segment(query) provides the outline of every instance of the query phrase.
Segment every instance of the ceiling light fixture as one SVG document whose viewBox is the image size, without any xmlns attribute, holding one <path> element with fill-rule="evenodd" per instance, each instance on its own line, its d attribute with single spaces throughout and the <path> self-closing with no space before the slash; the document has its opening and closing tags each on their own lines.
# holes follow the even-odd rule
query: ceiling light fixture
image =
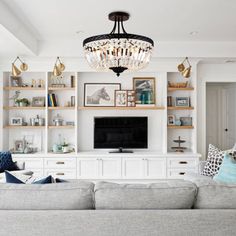
<svg viewBox="0 0 236 236">
<path fill-rule="evenodd" d="M 118 77 L 123 71 L 127 70 L 132 71 L 136 71 L 142 69 L 148 65 L 153 50 L 154 44 L 153 40 L 145 36 L 130 34 L 125 31 L 124 27 L 123 22 L 128 20 L 130 16 L 127 12 L 113 12 L 108 15 L 108 20 L 114 21 L 114 25 L 112 31 L 108 34 L 98 35 L 87 38 L 83 41 L 83 45 L 86 59 L 91 67 L 98 71 L 108 71 L 109 69 L 116 73 Z"/>
<path fill-rule="evenodd" d="M 182 72 L 180 73 L 184 76 L 182 77 L 189 78 L 191 75 L 191 69 L 192 67 L 188 59 L 188 57 L 186 57 L 181 64 L 177 65 L 179 66 L 177 67 L 179 72 Z M 184 64 L 186 62 L 188 63 L 188 67 L 186 68 Z"/>
<path fill-rule="evenodd" d="M 15 77 L 19 76 L 21 73 L 21 72 L 29 70 L 28 69 L 28 65 L 24 62 L 17 56 L 17 58 L 13 61 L 12 66 L 12 76 Z M 20 69 L 14 64 L 19 60 L 21 62 Z"/>
<path fill-rule="evenodd" d="M 61 61 L 59 57 L 57 57 L 53 70 L 53 75 L 56 76 L 60 76 L 65 69 L 65 66 Z"/>
</svg>

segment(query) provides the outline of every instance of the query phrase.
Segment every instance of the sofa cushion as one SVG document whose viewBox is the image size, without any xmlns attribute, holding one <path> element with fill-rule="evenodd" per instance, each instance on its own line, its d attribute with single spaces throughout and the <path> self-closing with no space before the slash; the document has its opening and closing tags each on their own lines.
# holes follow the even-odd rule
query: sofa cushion
<svg viewBox="0 0 236 236">
<path fill-rule="evenodd" d="M 236 183 L 235 185 L 216 183 L 218 182 L 213 182 L 210 184 L 205 184 L 207 185 L 202 184 L 198 186 L 198 192 L 196 200 L 194 206 L 194 208 L 199 209 L 236 209 Z"/>
<path fill-rule="evenodd" d="M 0 184 L 0 210 L 45 210 L 67 210 L 69 209 L 74 210 L 89 209 L 93 209 L 94 203 L 94 194 L 93 190 L 94 188 L 94 184 L 90 182 L 80 181 L 75 181 L 73 182 L 63 183 L 47 184 L 43 185 L 37 184 L 32 184 L 28 185 L 22 184 Z"/>
<path fill-rule="evenodd" d="M 121 184 L 105 182 L 100 182 L 95 185 L 95 208 L 98 209 L 187 209 L 193 206 L 194 201 L 197 191 L 196 185 L 188 181 L 180 180 L 161 180 L 157 182 L 150 184 Z"/>
<path fill-rule="evenodd" d="M 15 162 L 13 162 L 12 157 L 10 152 L 9 151 L 7 152 L 0 152 L 0 172 L 4 172 L 6 170 L 12 171 L 14 170 L 18 170 L 18 168 Z"/>
</svg>

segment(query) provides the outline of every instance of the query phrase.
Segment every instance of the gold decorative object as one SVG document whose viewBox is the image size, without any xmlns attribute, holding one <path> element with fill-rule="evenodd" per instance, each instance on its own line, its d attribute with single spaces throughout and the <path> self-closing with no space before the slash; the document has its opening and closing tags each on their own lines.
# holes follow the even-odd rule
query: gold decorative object
<svg viewBox="0 0 236 236">
<path fill-rule="evenodd" d="M 191 67 L 192 67 L 188 59 L 188 57 L 186 57 L 181 64 L 179 64 L 177 68 L 178 68 L 178 71 L 184 76 L 182 77 L 189 78 L 191 75 Z M 188 67 L 186 68 L 184 64 L 186 62 L 188 63 Z"/>
<path fill-rule="evenodd" d="M 59 57 L 57 57 L 53 70 L 53 75 L 56 76 L 60 76 L 65 69 L 65 66 L 61 61 Z"/>
<path fill-rule="evenodd" d="M 19 76 L 20 75 L 22 71 L 27 71 L 28 69 L 28 65 L 24 62 L 17 56 L 17 58 L 13 61 L 12 66 L 12 76 L 15 77 Z M 14 64 L 19 60 L 21 62 L 20 69 Z"/>
</svg>

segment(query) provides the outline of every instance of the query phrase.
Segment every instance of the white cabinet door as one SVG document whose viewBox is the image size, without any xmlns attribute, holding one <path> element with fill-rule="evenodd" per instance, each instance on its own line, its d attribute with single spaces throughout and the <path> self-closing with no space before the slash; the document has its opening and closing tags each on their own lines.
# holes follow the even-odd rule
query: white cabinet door
<svg viewBox="0 0 236 236">
<path fill-rule="evenodd" d="M 123 178 L 128 179 L 136 179 L 143 178 L 144 169 L 143 162 L 142 158 L 123 158 L 123 163 L 122 168 L 123 174 L 122 172 Z"/>
<path fill-rule="evenodd" d="M 97 158 L 80 158 L 76 161 L 78 161 L 77 170 L 77 178 L 88 179 L 98 179 L 99 177 L 99 159 Z"/>
<path fill-rule="evenodd" d="M 99 161 L 99 173 L 101 178 L 113 179 L 117 179 L 121 178 L 121 158 L 100 158 Z"/>
<path fill-rule="evenodd" d="M 167 178 L 166 177 L 166 161 L 165 159 L 153 158 L 145 158 L 143 159 L 144 165 L 145 174 L 144 178 L 159 179 Z"/>
</svg>

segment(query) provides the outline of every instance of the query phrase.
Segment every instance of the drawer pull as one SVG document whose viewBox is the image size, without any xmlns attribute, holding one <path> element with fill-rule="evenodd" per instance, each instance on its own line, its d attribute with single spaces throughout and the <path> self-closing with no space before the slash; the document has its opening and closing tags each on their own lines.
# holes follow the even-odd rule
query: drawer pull
<svg viewBox="0 0 236 236">
<path fill-rule="evenodd" d="M 179 164 L 188 164 L 188 162 L 186 161 L 180 161 Z"/>
<path fill-rule="evenodd" d="M 65 175 L 65 174 L 61 172 L 62 173 L 56 173 L 56 175 L 60 175 L 61 176 Z"/>
<path fill-rule="evenodd" d="M 180 172 L 179 175 L 185 175 L 185 172 Z"/>
<path fill-rule="evenodd" d="M 66 163 L 62 161 L 58 161 L 58 162 L 55 163 L 57 164 L 64 164 Z"/>
</svg>

